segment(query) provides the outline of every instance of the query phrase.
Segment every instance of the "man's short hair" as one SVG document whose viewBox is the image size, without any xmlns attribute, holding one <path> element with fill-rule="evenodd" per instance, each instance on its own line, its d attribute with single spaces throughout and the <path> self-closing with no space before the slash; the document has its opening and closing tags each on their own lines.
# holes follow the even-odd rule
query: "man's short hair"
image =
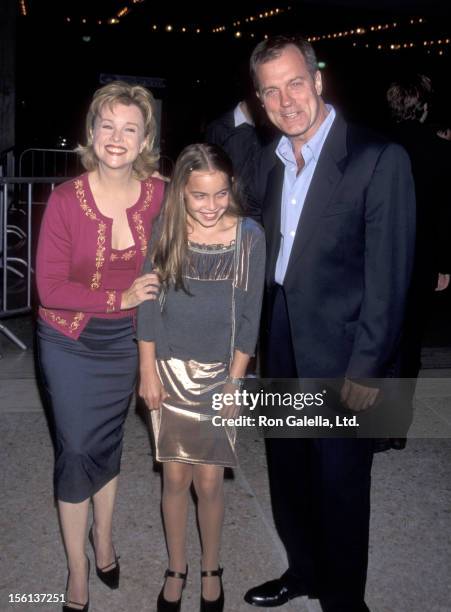
<svg viewBox="0 0 451 612">
<path fill-rule="evenodd" d="M 258 66 L 279 57 L 284 49 L 289 46 L 295 46 L 303 56 L 306 62 L 308 70 L 313 79 L 318 69 L 318 64 L 316 54 L 311 44 L 305 39 L 298 35 L 292 36 L 278 35 L 261 41 L 255 48 L 252 53 L 250 60 L 250 74 L 256 90 L 258 90 L 259 86 L 256 71 Z"/>
</svg>

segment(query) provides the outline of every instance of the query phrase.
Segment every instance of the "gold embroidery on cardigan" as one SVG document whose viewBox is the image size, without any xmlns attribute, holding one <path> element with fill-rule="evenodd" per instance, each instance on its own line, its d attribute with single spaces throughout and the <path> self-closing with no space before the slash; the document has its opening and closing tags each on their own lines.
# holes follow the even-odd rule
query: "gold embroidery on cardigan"
<svg viewBox="0 0 451 612">
<path fill-rule="evenodd" d="M 92 290 L 96 290 L 100 288 L 102 274 L 101 271 L 105 261 L 104 253 L 106 249 L 105 245 L 106 237 L 106 226 L 105 222 L 101 221 L 96 214 L 88 204 L 86 198 L 82 180 L 77 178 L 74 183 L 77 198 L 84 213 L 92 220 L 98 222 L 97 237 L 96 264 L 96 270 L 92 277 L 90 286 Z"/>
<path fill-rule="evenodd" d="M 115 310 L 116 294 L 116 290 L 111 290 L 113 291 L 107 291 L 107 313 L 114 312 Z"/>
<path fill-rule="evenodd" d="M 51 310 L 45 308 L 41 308 L 41 311 L 45 318 L 49 319 L 55 323 L 59 326 L 64 328 L 69 327 L 69 333 L 74 333 L 80 326 L 80 324 L 85 315 L 83 312 L 77 312 L 70 323 L 65 319 Z"/>
<path fill-rule="evenodd" d="M 84 319 L 85 315 L 83 312 L 77 312 L 71 324 L 70 325 L 70 332 L 72 333 L 77 330 L 80 326 L 81 321 Z"/>
<path fill-rule="evenodd" d="M 100 288 L 102 274 L 101 271 L 105 262 L 104 254 L 106 249 L 105 245 L 106 237 L 106 224 L 98 218 L 96 214 L 88 204 L 86 198 L 82 180 L 77 178 L 74 183 L 77 198 L 84 213 L 92 220 L 98 222 L 98 231 L 96 258 L 96 270 L 91 279 L 91 289 L 96 290 Z M 154 185 L 149 179 L 145 184 L 146 194 L 142 207 L 138 211 L 133 214 L 133 219 L 138 236 L 141 252 L 145 257 L 147 250 L 147 239 L 142 217 L 142 213 L 150 207 L 153 197 Z M 125 253 L 122 258 L 126 260 L 130 259 L 134 254 Z M 114 261 L 112 253 L 112 261 Z"/>
<path fill-rule="evenodd" d="M 130 249 L 123 253 L 119 254 L 112 252 L 110 257 L 110 261 L 113 262 L 118 260 L 127 261 L 131 260 L 136 254 L 136 249 Z"/>
<path fill-rule="evenodd" d="M 104 222 L 100 222 L 97 231 L 98 235 L 97 239 L 96 262 L 96 272 L 93 274 L 91 282 L 91 289 L 95 290 L 99 289 L 101 280 L 101 270 L 104 264 L 105 260 L 104 253 L 106 249 L 105 245 L 106 225 Z"/>
<path fill-rule="evenodd" d="M 153 194 L 154 187 L 152 182 L 149 179 L 146 183 L 146 194 L 144 202 L 142 207 L 138 211 L 133 214 L 133 219 L 138 236 L 140 244 L 140 250 L 145 257 L 147 250 L 147 241 L 146 234 L 141 214 L 143 212 L 151 205 Z"/>
<path fill-rule="evenodd" d="M 90 219 L 96 221 L 100 221 L 94 211 L 90 208 L 88 204 L 85 196 L 85 192 L 83 187 L 83 183 L 81 179 L 74 180 L 75 191 L 76 189 L 76 195 L 80 203 L 81 208 Z"/>
</svg>

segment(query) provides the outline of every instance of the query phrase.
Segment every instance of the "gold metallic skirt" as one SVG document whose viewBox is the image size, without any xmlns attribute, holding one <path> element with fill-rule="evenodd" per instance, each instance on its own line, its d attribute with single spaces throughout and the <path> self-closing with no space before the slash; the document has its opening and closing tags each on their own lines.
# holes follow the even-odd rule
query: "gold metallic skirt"
<svg viewBox="0 0 451 612">
<path fill-rule="evenodd" d="M 219 415 L 219 411 L 213 409 L 214 395 L 221 393 L 228 374 L 228 365 L 223 363 L 201 363 L 194 360 L 185 361 L 175 358 L 157 361 L 159 374 L 166 392 L 170 395 L 164 401 L 160 410 L 151 411 L 156 451 L 156 460 L 161 462 L 174 461 L 195 464 L 209 464 L 234 468 L 237 464 L 235 449 L 236 431 L 234 426 L 213 425 L 213 417 Z"/>
</svg>

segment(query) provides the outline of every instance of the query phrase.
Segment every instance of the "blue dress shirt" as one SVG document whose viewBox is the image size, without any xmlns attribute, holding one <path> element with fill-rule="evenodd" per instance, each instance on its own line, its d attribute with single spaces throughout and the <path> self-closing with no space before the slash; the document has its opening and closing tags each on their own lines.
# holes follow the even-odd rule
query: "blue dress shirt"
<svg viewBox="0 0 451 612">
<path fill-rule="evenodd" d="M 301 171 L 297 175 L 297 165 L 292 145 L 288 137 L 282 136 L 276 150 L 276 154 L 285 166 L 281 207 L 281 216 L 280 227 L 281 237 L 279 253 L 276 265 L 275 278 L 276 283 L 283 285 L 284 280 L 299 221 L 306 197 L 322 148 L 336 115 L 334 108 L 327 104 L 328 115 L 310 140 L 303 145 L 301 149 L 304 165 Z"/>
</svg>

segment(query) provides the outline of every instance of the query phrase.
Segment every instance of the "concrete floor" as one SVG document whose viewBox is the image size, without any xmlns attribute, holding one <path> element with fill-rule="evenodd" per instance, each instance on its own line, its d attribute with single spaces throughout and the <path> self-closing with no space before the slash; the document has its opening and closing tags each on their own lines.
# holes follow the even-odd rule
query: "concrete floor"
<svg viewBox="0 0 451 612">
<path fill-rule="evenodd" d="M 417 432 L 435 437 L 410 439 L 404 451 L 390 451 L 375 455 L 373 474 L 370 556 L 366 601 L 373 612 L 451 612 L 451 371 L 443 368 L 427 370 L 428 379 L 422 380 L 417 396 Z M 63 593 L 66 579 L 65 559 L 61 543 L 52 492 L 53 453 L 46 422 L 36 385 L 32 349 L 22 352 L 0 334 L 0 460 L 2 468 L 0 531 L 0 611 L 61 610 L 60 604 L 9 603 L 10 594 Z M 160 475 L 154 471 L 147 425 L 132 406 L 127 420 L 122 468 L 115 518 L 115 545 L 121 557 L 121 587 L 117 592 L 108 591 L 92 573 L 90 583 L 90 611 L 95 612 L 154 612 L 166 564 L 166 554 L 160 515 Z M 242 430 L 238 444 L 240 463 L 234 479 L 226 481 L 226 514 L 222 552 L 227 612 L 250 612 L 251 608 L 241 598 L 249 587 L 281 574 L 285 568 L 284 552 L 275 532 L 271 517 L 263 443 L 256 430 Z M 182 612 L 196 612 L 199 608 L 199 546 L 194 517 L 191 512 L 189 535 L 190 574 L 183 600 Z M 282 608 L 301 612 L 320 612 L 318 601 L 299 598 Z M 31 320 L 24 318 L 21 323 L 11 322 L 10 327 L 27 342 L 32 336 Z M 442 365 L 449 365 L 441 351 Z M 93 564 L 92 550 L 87 551 Z"/>
</svg>

